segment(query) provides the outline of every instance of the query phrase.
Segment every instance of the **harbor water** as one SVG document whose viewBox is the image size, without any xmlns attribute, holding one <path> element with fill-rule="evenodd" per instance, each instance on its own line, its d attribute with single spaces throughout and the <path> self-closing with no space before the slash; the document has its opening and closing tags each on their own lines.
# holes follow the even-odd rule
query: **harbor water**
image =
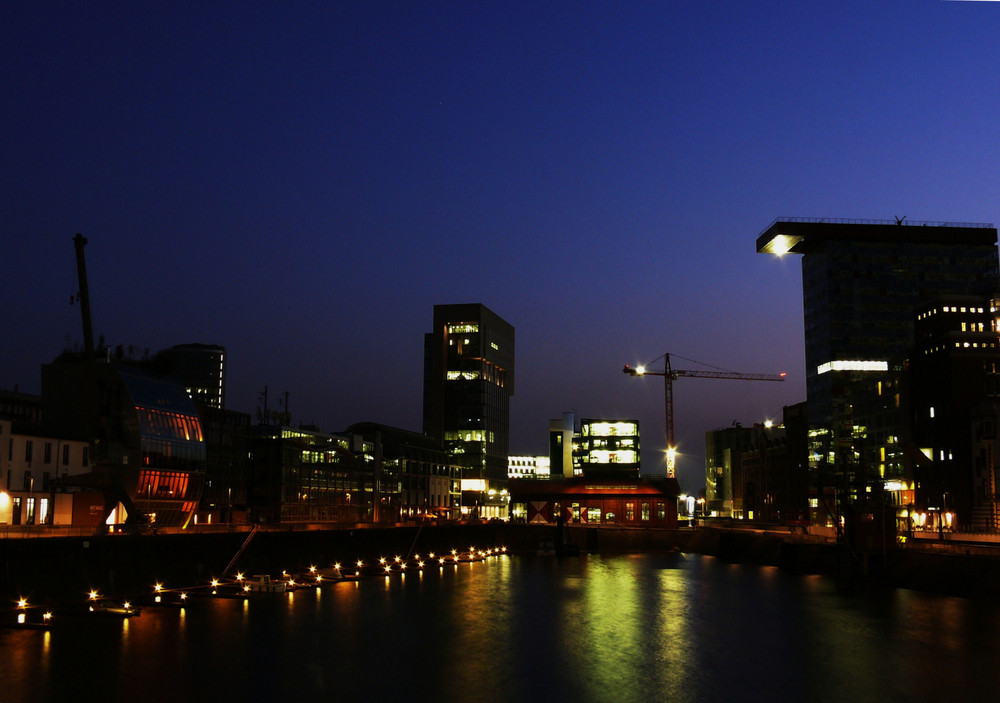
<svg viewBox="0 0 1000 703">
<path fill-rule="evenodd" d="M 140 616 L 126 619 L 65 615 L 45 630 L 0 629 L 0 702 L 39 701 L 413 701 L 924 701 L 993 699 L 1000 683 L 1000 607 L 993 603 L 900 590 L 847 591 L 826 577 L 789 575 L 775 568 L 727 564 L 706 555 L 590 555 L 563 559 L 516 555 L 344 582 L 282 594 L 264 593 L 245 598 L 192 598 L 182 607 L 144 607 Z"/>
</svg>

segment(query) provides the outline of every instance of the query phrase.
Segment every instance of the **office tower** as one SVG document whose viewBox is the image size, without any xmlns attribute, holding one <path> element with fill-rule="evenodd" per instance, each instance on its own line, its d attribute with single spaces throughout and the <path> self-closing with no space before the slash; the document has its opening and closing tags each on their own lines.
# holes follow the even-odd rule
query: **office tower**
<svg viewBox="0 0 1000 703">
<path fill-rule="evenodd" d="M 804 313 L 807 393 L 810 425 L 827 425 L 832 422 L 834 385 L 843 372 L 886 371 L 890 362 L 903 359 L 914 343 L 913 324 L 915 306 L 934 298 L 949 295 L 992 296 L 998 285 L 997 230 L 992 225 L 984 224 L 833 220 L 810 220 L 783 218 L 774 221 L 757 239 L 757 252 L 781 255 L 788 253 L 801 254 Z"/>
<path fill-rule="evenodd" d="M 985 530 L 996 530 L 1000 525 L 1000 507 L 997 500 L 998 459 L 995 452 L 997 423 L 1000 419 L 1000 345 L 998 341 L 996 301 L 983 297 L 950 296 L 937 299 L 918 308 L 915 317 L 916 347 L 909 363 L 910 388 L 909 407 L 916 447 L 914 472 L 916 504 L 928 510 L 927 517 L 932 523 L 944 519 L 946 528 L 949 513 L 956 513 L 958 522 Z"/>
<path fill-rule="evenodd" d="M 183 385 L 193 400 L 203 405 L 219 408 L 225 408 L 225 382 L 226 350 L 223 346 L 192 343 L 170 347 L 157 353 L 151 363 L 151 367 L 160 374 L 174 379 Z"/>
<path fill-rule="evenodd" d="M 462 513 L 471 517 L 488 518 L 506 516 L 508 498 L 507 489 L 507 468 L 509 449 L 509 401 L 514 392 L 514 328 L 483 304 L 434 305 L 433 331 L 425 335 L 424 408 L 423 416 L 424 434 L 439 440 L 461 470 Z"/>
<path fill-rule="evenodd" d="M 874 446 L 868 427 L 856 419 L 872 388 L 884 390 L 899 383 L 904 363 L 914 348 L 914 322 L 917 306 L 944 296 L 965 295 L 989 298 L 998 285 L 997 230 L 990 224 L 888 221 L 828 220 L 781 218 L 770 224 L 755 242 L 758 253 L 802 255 L 802 269 L 808 420 L 810 431 L 810 468 L 817 473 L 813 485 L 823 489 L 819 500 L 828 501 L 836 492 L 840 506 L 868 493 L 874 479 L 884 486 L 896 478 L 863 457 L 900 446 L 902 431 L 887 433 L 883 446 Z"/>
<path fill-rule="evenodd" d="M 714 516 L 743 518 L 743 501 L 745 484 L 742 464 L 744 453 L 751 445 L 753 430 L 737 424 L 731 427 L 706 432 L 706 514 Z"/>
<path fill-rule="evenodd" d="M 591 478 L 638 478 L 640 471 L 640 438 L 638 421 L 627 420 L 584 419 L 583 418 L 575 452 L 584 477 Z"/>
</svg>

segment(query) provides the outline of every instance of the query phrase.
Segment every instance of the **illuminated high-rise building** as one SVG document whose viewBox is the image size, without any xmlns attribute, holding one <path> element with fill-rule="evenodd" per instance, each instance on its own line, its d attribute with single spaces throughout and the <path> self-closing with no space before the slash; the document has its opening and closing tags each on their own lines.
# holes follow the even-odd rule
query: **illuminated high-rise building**
<svg viewBox="0 0 1000 703">
<path fill-rule="evenodd" d="M 914 324 L 918 307 L 939 298 L 958 295 L 988 298 L 996 291 L 998 282 L 997 230 L 992 224 L 891 221 L 830 220 L 778 218 L 756 240 L 758 253 L 802 255 L 802 277 L 810 469 L 814 470 L 812 508 L 833 521 L 833 497 L 840 506 L 867 498 L 876 482 L 900 503 L 912 495 L 909 468 L 895 458 L 915 455 L 916 447 L 905 447 L 907 422 L 898 389 L 906 360 L 913 352 L 915 343 Z"/>
<path fill-rule="evenodd" d="M 439 440 L 461 470 L 462 514 L 483 518 L 505 517 L 508 502 L 507 483 L 509 443 L 509 403 L 514 391 L 514 328 L 483 304 L 434 305 L 433 331 L 425 335 L 424 401 L 423 421 L 424 434 Z"/>
<path fill-rule="evenodd" d="M 808 409 L 810 425 L 829 425 L 833 419 L 833 389 L 847 374 L 886 371 L 891 361 L 903 359 L 914 343 L 914 313 L 916 306 L 940 296 L 955 295 L 992 296 L 998 284 L 997 229 L 990 224 L 875 221 L 778 218 L 756 239 L 757 252 L 775 254 L 801 254 Z"/>
</svg>

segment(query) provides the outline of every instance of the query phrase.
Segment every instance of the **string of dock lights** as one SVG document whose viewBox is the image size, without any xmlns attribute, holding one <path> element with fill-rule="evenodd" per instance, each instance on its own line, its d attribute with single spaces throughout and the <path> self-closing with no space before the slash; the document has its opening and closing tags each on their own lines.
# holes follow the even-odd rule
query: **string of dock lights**
<svg viewBox="0 0 1000 703">
<path fill-rule="evenodd" d="M 100 615 L 127 618 L 140 615 L 142 607 L 183 606 L 193 597 L 248 598 L 257 592 L 290 593 L 296 590 L 341 582 L 357 582 L 368 577 L 383 576 L 388 579 L 392 574 L 413 571 L 421 573 L 436 563 L 439 570 L 465 563 L 480 562 L 507 555 L 507 546 L 483 548 L 470 546 L 467 552 L 453 549 L 448 553 L 440 554 L 432 552 L 407 558 L 397 555 L 391 558 L 382 556 L 370 566 L 361 558 L 354 563 L 353 573 L 346 573 L 338 561 L 326 570 L 311 564 L 305 572 L 294 575 L 282 570 L 281 576 L 273 580 L 268 576 L 256 575 L 250 578 L 240 571 L 230 579 L 212 578 L 208 583 L 181 588 L 166 588 L 162 582 L 153 583 L 151 593 L 105 596 L 97 589 L 89 590 L 83 602 L 59 604 L 66 614 Z M 54 623 L 56 609 L 50 603 L 43 607 L 30 604 L 28 598 L 21 596 L 15 602 L 13 621 L 0 613 L 0 626 L 46 629 Z"/>
</svg>

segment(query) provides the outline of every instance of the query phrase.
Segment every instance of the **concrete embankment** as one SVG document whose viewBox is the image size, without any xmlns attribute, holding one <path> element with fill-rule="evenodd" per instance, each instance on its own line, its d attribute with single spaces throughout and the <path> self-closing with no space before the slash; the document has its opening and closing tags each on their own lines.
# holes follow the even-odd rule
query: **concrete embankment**
<svg viewBox="0 0 1000 703">
<path fill-rule="evenodd" d="M 522 525 L 500 523 L 479 525 L 439 525 L 327 530 L 262 529 L 241 552 L 247 532 L 123 535 L 21 539 L 0 539 L 0 593 L 9 598 L 28 594 L 34 599 L 73 599 L 95 587 L 105 593 L 147 593 L 154 582 L 180 589 L 205 584 L 219 576 L 238 553 L 234 568 L 248 575 L 304 572 L 311 564 L 322 568 L 337 562 L 348 565 L 361 558 L 370 564 L 381 556 L 439 553 L 504 545 L 513 553 L 534 553 L 541 541 L 575 545 L 581 553 L 633 553 L 678 551 L 713 556 L 727 562 L 778 567 L 793 574 L 824 574 L 851 583 L 904 588 L 971 597 L 1000 597 L 1000 556 L 963 550 L 909 548 L 861 556 L 808 535 L 707 526 L 676 530 L 609 527 Z"/>
</svg>

